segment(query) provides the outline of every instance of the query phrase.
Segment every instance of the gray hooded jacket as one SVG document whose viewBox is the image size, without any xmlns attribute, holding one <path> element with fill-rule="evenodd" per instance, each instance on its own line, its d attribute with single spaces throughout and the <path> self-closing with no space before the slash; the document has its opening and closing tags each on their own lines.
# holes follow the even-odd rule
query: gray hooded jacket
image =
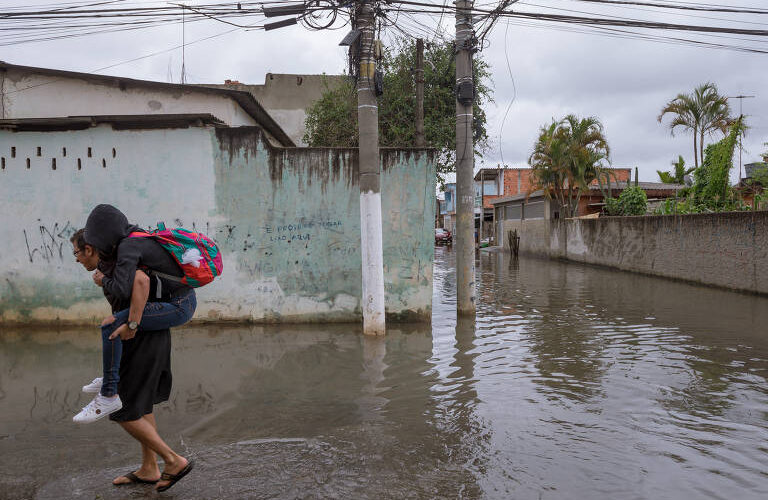
<svg viewBox="0 0 768 500">
<path fill-rule="evenodd" d="M 137 268 L 147 271 L 151 278 L 150 301 L 166 300 L 182 291 L 187 291 L 189 287 L 169 280 L 161 279 L 152 275 L 152 271 L 180 277 L 184 274 L 171 255 L 157 242 L 150 238 L 132 238 L 128 237 L 131 232 L 145 232 L 137 226 L 129 223 L 125 215 L 119 209 L 107 204 L 102 204 L 94 207 L 87 220 L 84 233 L 85 242 L 98 250 L 101 256 L 99 268 L 105 275 L 102 283 L 104 292 L 114 311 L 129 308 L 135 273 Z M 162 292 L 157 298 L 158 283 Z"/>
</svg>

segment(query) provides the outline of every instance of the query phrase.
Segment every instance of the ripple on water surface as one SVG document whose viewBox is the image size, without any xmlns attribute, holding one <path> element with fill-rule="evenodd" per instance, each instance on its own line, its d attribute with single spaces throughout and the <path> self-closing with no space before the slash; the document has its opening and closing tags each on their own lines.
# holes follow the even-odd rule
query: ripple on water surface
<svg viewBox="0 0 768 500">
<path fill-rule="evenodd" d="M 386 338 L 362 338 L 356 324 L 233 328 L 194 327 L 173 332 L 174 390 L 170 401 L 156 410 L 161 430 L 175 448 L 198 457 L 196 470 L 170 491 L 181 498 L 445 498 L 595 499 L 768 498 L 768 384 L 768 299 L 554 261 L 512 258 L 503 254 L 481 254 L 477 262 L 477 317 L 456 318 L 454 251 L 436 248 L 432 325 L 390 325 Z M 5 332 L 0 338 L 0 456 L 13 457 L 0 472 L 0 498 L 115 498 L 154 496 L 147 488 L 111 489 L 109 479 L 136 466 L 140 457 L 134 443 L 109 422 L 75 428 L 70 416 L 86 402 L 78 388 L 99 371 L 98 333 L 78 332 Z"/>
</svg>

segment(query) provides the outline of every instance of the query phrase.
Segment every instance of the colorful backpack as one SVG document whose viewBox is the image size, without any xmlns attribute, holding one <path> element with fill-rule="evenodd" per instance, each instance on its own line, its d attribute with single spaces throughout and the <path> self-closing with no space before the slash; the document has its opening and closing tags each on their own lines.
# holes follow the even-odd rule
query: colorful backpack
<svg viewBox="0 0 768 500">
<path fill-rule="evenodd" d="M 137 232 L 130 233 L 128 237 L 148 237 L 152 238 L 168 251 L 183 271 L 183 277 L 178 277 L 157 272 L 153 274 L 166 279 L 184 284 L 194 288 L 201 287 L 213 281 L 223 271 L 223 263 L 221 253 L 215 242 L 204 234 L 191 231 L 183 228 L 167 229 L 164 223 L 159 222 L 157 230 L 151 233 Z"/>
</svg>

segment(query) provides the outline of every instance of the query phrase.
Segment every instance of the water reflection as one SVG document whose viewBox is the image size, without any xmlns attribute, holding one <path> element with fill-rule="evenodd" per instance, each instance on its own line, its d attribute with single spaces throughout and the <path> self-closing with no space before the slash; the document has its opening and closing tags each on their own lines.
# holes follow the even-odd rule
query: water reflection
<svg viewBox="0 0 768 500">
<path fill-rule="evenodd" d="M 385 338 L 366 338 L 352 324 L 237 328 L 193 327 L 173 332 L 174 391 L 170 402 L 157 409 L 159 425 L 171 444 L 198 457 L 198 469 L 168 493 L 183 498 L 660 498 L 766 498 L 768 449 L 768 338 L 768 299 L 572 264 L 481 253 L 478 260 L 477 319 L 456 318 L 452 249 L 437 248 L 432 327 L 392 325 Z M 110 488 L 109 480 L 138 462 L 138 447 L 112 423 L 75 427 L 70 416 L 88 400 L 78 389 L 99 371 L 98 333 L 91 331 L 11 331 L 0 332 L 0 498 L 114 498 L 156 496 L 145 488 Z"/>
</svg>

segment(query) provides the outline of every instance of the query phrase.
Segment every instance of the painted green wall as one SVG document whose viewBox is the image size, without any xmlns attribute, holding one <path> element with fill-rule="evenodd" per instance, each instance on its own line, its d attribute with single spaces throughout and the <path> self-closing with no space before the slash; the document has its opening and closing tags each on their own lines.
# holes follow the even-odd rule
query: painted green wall
<svg viewBox="0 0 768 500">
<path fill-rule="evenodd" d="M 84 223 L 90 209 L 98 203 L 112 203 L 125 212 L 129 219 L 147 228 L 162 219 L 169 226 L 181 225 L 205 232 L 217 240 L 224 252 L 225 269 L 221 278 L 198 291 L 199 304 L 196 319 L 219 321 L 293 322 L 361 320 L 360 304 L 361 284 L 359 197 L 356 150 L 295 148 L 273 149 L 257 127 L 119 131 L 104 126 L 80 131 L 0 133 L 0 155 L 6 157 L 6 168 L 0 171 L 0 206 L 4 238 L 0 243 L 0 249 L 7 257 L 0 265 L 0 323 L 43 322 L 88 323 L 108 312 L 86 272 L 74 261 L 67 238 Z M 435 174 L 432 153 L 421 150 L 382 150 L 382 197 L 386 302 L 389 319 L 429 321 L 431 310 Z M 10 159 L 10 147 L 16 147 L 16 158 Z M 57 169 L 51 169 L 52 158 L 57 158 Z M 31 169 L 25 166 L 26 157 L 31 157 Z M 41 157 L 36 156 L 36 147 L 43 147 Z"/>
</svg>

